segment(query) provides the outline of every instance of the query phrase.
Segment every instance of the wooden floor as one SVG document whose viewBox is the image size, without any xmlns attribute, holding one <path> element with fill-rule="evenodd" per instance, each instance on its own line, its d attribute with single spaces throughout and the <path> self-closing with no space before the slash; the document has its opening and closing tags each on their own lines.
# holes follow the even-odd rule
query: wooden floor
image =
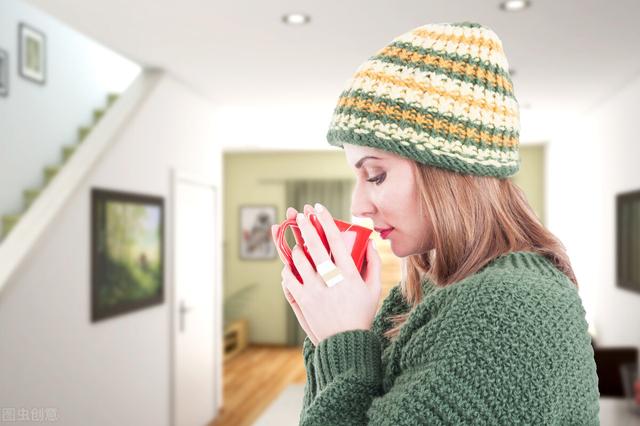
<svg viewBox="0 0 640 426">
<path fill-rule="evenodd" d="M 236 355 L 224 364 L 224 384 L 223 407 L 219 417 L 208 426 L 249 426 L 253 424 L 264 410 L 268 407 L 289 384 L 306 382 L 306 375 L 302 355 L 302 347 L 291 347 L 259 345 L 249 345 L 247 349 Z"/>
</svg>

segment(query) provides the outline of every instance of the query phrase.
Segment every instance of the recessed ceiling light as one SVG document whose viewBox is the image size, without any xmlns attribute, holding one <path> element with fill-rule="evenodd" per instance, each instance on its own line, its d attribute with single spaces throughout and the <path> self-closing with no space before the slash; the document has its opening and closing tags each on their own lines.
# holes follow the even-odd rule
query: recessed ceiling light
<svg viewBox="0 0 640 426">
<path fill-rule="evenodd" d="M 305 14 L 299 13 L 289 13 L 291 14 L 287 14 L 283 15 L 282 19 L 284 23 L 291 25 L 302 25 L 307 23 L 310 22 L 310 16 Z"/>
<path fill-rule="evenodd" d="M 528 0 L 507 0 L 500 3 L 500 9 L 509 12 L 514 12 L 523 10 L 531 6 L 531 2 Z"/>
</svg>

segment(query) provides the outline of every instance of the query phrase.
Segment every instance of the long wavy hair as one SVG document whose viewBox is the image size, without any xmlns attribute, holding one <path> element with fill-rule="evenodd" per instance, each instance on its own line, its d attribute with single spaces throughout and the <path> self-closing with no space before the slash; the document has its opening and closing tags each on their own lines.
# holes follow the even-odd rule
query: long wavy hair
<svg viewBox="0 0 640 426">
<path fill-rule="evenodd" d="M 559 239 L 544 227 L 528 203 L 522 190 L 509 179 L 484 176 L 466 175 L 411 161 L 418 188 L 420 218 L 430 218 L 433 230 L 432 238 L 433 248 L 425 253 L 410 255 L 403 259 L 404 277 L 400 283 L 401 292 L 410 308 L 408 312 L 389 316 L 392 326 L 383 334 L 390 339 L 395 337 L 413 309 L 422 299 L 422 282 L 426 277 L 437 286 L 443 287 L 459 281 L 477 272 L 496 257 L 514 251 L 527 251 L 536 252 L 546 257 L 578 287 L 577 281 L 564 246 Z"/>
</svg>

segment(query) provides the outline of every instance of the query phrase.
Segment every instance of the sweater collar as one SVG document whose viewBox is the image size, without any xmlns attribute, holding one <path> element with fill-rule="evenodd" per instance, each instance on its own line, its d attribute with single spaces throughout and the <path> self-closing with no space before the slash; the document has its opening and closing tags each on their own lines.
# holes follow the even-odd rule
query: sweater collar
<svg viewBox="0 0 640 426">
<path fill-rule="evenodd" d="M 528 251 L 513 251 L 498 256 L 488 263 L 483 269 L 488 268 L 528 269 L 529 270 L 551 276 L 564 275 L 548 258 L 536 252 Z"/>
<path fill-rule="evenodd" d="M 512 251 L 498 256 L 494 258 L 473 275 L 475 275 L 483 271 L 504 269 L 513 270 L 522 270 L 524 269 L 548 276 L 555 277 L 559 277 L 569 278 L 555 266 L 552 261 L 537 252 L 527 251 Z M 434 289 L 438 289 L 429 280 L 425 279 L 421 282 L 423 289 L 423 294 L 428 291 Z"/>
</svg>

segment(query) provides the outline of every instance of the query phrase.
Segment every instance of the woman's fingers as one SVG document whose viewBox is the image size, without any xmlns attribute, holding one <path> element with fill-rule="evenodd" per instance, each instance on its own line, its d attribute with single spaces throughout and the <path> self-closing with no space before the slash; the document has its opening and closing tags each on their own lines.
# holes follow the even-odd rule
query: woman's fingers
<svg viewBox="0 0 640 426">
<path fill-rule="evenodd" d="M 291 219 L 296 217 L 297 213 L 298 213 L 296 209 L 292 207 L 288 207 L 287 211 L 286 212 L 286 219 Z"/>
<path fill-rule="evenodd" d="M 307 216 L 312 213 L 316 213 L 315 212 L 312 206 L 308 204 L 305 204 L 303 210 L 305 215 Z"/>
<path fill-rule="evenodd" d="M 300 308 L 295 301 L 291 295 L 283 284 L 283 288 L 285 292 L 287 300 L 288 300 L 291 307 L 301 327 L 304 331 L 309 337 L 316 346 L 317 344 L 317 338 L 310 328 L 306 320 L 302 314 Z"/>
<path fill-rule="evenodd" d="M 317 338 L 309 326 L 301 311 L 301 310 L 294 297 L 287 287 L 283 279 L 282 286 L 285 297 L 292 309 L 299 323 L 314 345 L 317 345 Z M 286 220 L 296 218 L 298 211 L 292 207 L 288 207 L 286 211 Z M 288 266 L 286 264 L 282 274 L 283 278 L 291 279 L 293 278 L 297 284 L 297 278 L 288 270 Z M 271 229 L 274 242 L 276 242 L 277 230 L 280 224 L 274 224 Z M 303 211 L 307 215 L 313 212 L 313 208 L 309 204 L 305 204 Z"/>
<path fill-rule="evenodd" d="M 300 307 L 296 301 L 295 295 L 291 293 L 287 285 L 287 282 L 295 282 L 294 287 L 299 285 L 297 279 L 286 266 L 282 272 L 282 287 L 286 298 L 293 310 L 302 328 L 316 346 L 317 339 L 315 335 L 308 324 L 304 316 Z M 298 287 L 293 288 L 298 289 Z"/>
<path fill-rule="evenodd" d="M 340 231 L 337 226 L 330 212 L 323 206 L 318 203 L 315 205 L 321 209 L 316 208 L 316 215 L 322 227 L 330 247 L 330 252 L 334 257 L 336 266 L 338 267 L 345 276 L 350 275 L 359 276 L 359 272 L 356 267 L 349 251 L 347 248 Z"/>
<path fill-rule="evenodd" d="M 297 224 L 304 240 L 304 243 L 314 264 L 318 265 L 323 262 L 330 259 L 329 253 L 323 243 L 318 232 L 306 215 L 302 214 L 299 214 L 297 220 Z"/>
</svg>

